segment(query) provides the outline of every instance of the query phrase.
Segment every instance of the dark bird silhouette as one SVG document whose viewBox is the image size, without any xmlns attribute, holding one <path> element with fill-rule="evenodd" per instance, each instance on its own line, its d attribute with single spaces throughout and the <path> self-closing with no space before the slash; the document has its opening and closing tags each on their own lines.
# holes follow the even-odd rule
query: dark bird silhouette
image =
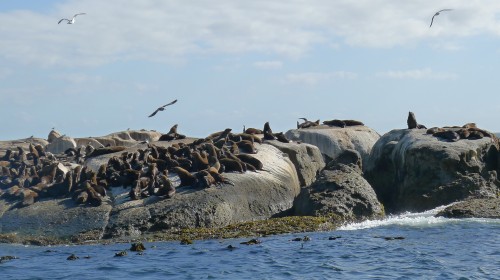
<svg viewBox="0 0 500 280">
<path fill-rule="evenodd" d="M 173 101 L 156 109 L 152 114 L 147 117 L 154 117 L 152 116 L 156 115 L 156 113 L 160 111 L 164 111 L 166 106 L 172 105 L 173 104 L 177 102 L 177 99 Z"/>
<path fill-rule="evenodd" d="M 59 20 L 58 24 L 59 24 L 63 21 L 66 20 L 67 22 L 67 24 L 74 24 L 76 16 L 80 15 L 84 15 L 87 13 L 77 13 L 79 14 L 75 14 L 70 21 L 70 19 L 68 19 L 64 18 L 60 20 Z"/>
<path fill-rule="evenodd" d="M 440 10 L 434 14 L 431 20 L 430 27 L 432 27 L 433 21 L 435 16 L 441 15 L 440 14 L 441 12 L 446 11 L 452 11 L 452 9 L 444 9 Z"/>
</svg>

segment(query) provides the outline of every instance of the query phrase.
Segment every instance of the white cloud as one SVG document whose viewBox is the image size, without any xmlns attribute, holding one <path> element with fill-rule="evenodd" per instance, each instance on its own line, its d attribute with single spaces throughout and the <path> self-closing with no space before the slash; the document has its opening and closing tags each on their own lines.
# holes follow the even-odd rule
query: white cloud
<svg viewBox="0 0 500 280">
<path fill-rule="evenodd" d="M 400 45 L 410 45 L 426 40 L 471 36 L 483 33 L 500 36 L 500 23 L 496 16 L 500 11 L 500 1 L 486 0 L 442 0 L 437 8 L 426 0 L 404 1 L 376 0 L 306 0 L 272 1 L 260 0 L 246 1 L 220 0 L 216 2 L 203 0 L 175 1 L 142 0 L 130 1 L 125 5 L 120 0 L 68 0 L 55 7 L 51 14 L 42 14 L 31 11 L 13 11 L 0 13 L 0 32 L 2 36 L 0 47 L 0 56 L 23 63 L 40 64 L 44 66 L 93 66 L 117 61 L 142 60 L 165 62 L 174 62 L 194 54 L 255 52 L 290 57 L 300 57 L 319 44 L 327 46 L 341 46 L 345 44 L 366 47 L 390 47 Z M 76 11 L 88 13 L 78 17 L 73 25 L 57 24 L 59 18 L 72 16 Z M 430 19 L 437 9 L 448 6 L 455 10 L 438 15 L 433 26 L 429 28 Z"/>
<path fill-rule="evenodd" d="M 378 77 L 393 79 L 408 79 L 421 80 L 425 79 L 436 80 L 453 80 L 458 78 L 458 75 L 454 73 L 442 72 L 436 72 L 429 68 L 425 68 L 423 69 L 419 69 L 399 71 L 391 71 L 379 72 L 375 75 Z"/>
<path fill-rule="evenodd" d="M 280 61 L 259 61 L 253 63 L 253 66 L 260 69 L 279 69 L 283 67 L 283 63 Z"/>
<path fill-rule="evenodd" d="M 352 79 L 357 78 L 357 74 L 352 72 L 340 71 L 334 72 L 312 72 L 296 73 L 288 74 L 285 79 L 285 83 L 295 83 L 311 85 L 315 85 L 322 82 L 326 82 L 335 80 Z"/>
</svg>

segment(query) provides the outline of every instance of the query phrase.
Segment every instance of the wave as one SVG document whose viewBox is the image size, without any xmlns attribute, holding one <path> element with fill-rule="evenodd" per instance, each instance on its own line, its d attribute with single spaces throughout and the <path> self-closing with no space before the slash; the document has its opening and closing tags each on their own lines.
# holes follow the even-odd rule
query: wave
<svg viewBox="0 0 500 280">
<path fill-rule="evenodd" d="M 379 227 L 395 225 L 402 226 L 414 227 L 437 226 L 435 225 L 449 224 L 466 221 L 472 222 L 491 223 L 500 223 L 500 219 L 474 218 L 455 218 L 435 217 L 436 214 L 450 205 L 445 205 L 424 212 L 414 213 L 408 212 L 397 215 L 391 215 L 384 219 L 380 220 L 369 220 L 357 223 L 352 223 L 344 225 L 336 230 L 344 230 L 344 231 L 365 229 Z"/>
</svg>

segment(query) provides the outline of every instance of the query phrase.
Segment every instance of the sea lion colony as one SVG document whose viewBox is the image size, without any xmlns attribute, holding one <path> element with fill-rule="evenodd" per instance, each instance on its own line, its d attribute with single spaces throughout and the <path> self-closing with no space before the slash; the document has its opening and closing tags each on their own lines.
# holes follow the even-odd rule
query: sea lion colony
<svg viewBox="0 0 500 280">
<path fill-rule="evenodd" d="M 127 152 L 123 146 L 105 147 L 95 149 L 89 146 L 66 150 L 64 154 L 54 155 L 46 151 L 42 145 L 29 145 L 29 152 L 20 147 L 15 150 L 7 150 L 4 156 L 0 158 L 0 196 L 18 202 L 12 207 L 22 207 L 30 205 L 41 199 L 71 197 L 76 203 L 97 206 L 101 205 L 110 188 L 119 186 L 130 188 L 129 197 L 134 200 L 154 195 L 169 198 L 175 194 L 176 188 L 169 177 L 171 173 L 177 174 L 180 180 L 179 187 L 192 187 L 200 189 L 222 184 L 233 184 L 224 177 L 224 172 L 257 172 L 263 169 L 263 163 L 251 155 L 259 152 L 253 143 L 262 143 L 262 139 L 254 134 L 243 133 L 233 134 L 230 129 L 210 134 L 208 137 L 196 140 L 189 144 L 175 143 L 167 147 L 150 144 L 144 149 L 139 149 L 134 152 Z M 80 164 L 90 157 L 121 152 L 120 156 L 113 156 L 95 172 Z M 268 122 L 263 130 L 269 138 L 289 143 L 283 133 L 273 134 Z M 175 139 L 180 139 L 177 133 L 177 124 L 168 132 Z"/>
<path fill-rule="evenodd" d="M 485 137 L 489 137 L 498 144 L 498 138 L 493 134 L 485 130 L 478 128 L 475 123 L 468 123 L 462 126 L 433 127 L 428 129 L 422 124 L 418 124 L 414 113 L 410 111 L 407 119 L 408 129 L 427 129 L 425 134 L 430 134 L 435 137 L 442 139 L 449 142 L 455 142 L 459 140 L 464 139 L 472 140 L 481 139 Z"/>
</svg>

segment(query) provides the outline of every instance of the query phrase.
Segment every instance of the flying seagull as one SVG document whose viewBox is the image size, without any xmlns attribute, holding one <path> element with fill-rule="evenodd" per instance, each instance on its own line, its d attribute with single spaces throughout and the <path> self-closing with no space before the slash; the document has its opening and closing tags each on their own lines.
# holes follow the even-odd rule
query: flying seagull
<svg viewBox="0 0 500 280">
<path fill-rule="evenodd" d="M 434 17 L 433 15 L 430 25 L 429 29 L 431 26 L 432 28 L 433 21 L 435 16 L 441 15 L 440 14 L 441 12 L 446 11 L 450 11 L 453 9 L 443 9 L 441 10 L 440 10 L 434 14 Z"/>
<path fill-rule="evenodd" d="M 58 23 L 59 25 L 62 21 L 66 20 L 67 22 L 67 24 L 74 24 L 76 16 L 80 15 L 84 15 L 87 13 L 77 13 L 79 14 L 75 14 L 72 18 L 71 20 L 65 18 L 61 19 Z"/>
<path fill-rule="evenodd" d="M 168 106 L 173 104 L 177 102 L 177 99 L 173 101 L 156 109 L 152 114 L 147 117 L 153 117 L 156 113 L 160 111 L 164 111 L 166 106 Z"/>
</svg>

